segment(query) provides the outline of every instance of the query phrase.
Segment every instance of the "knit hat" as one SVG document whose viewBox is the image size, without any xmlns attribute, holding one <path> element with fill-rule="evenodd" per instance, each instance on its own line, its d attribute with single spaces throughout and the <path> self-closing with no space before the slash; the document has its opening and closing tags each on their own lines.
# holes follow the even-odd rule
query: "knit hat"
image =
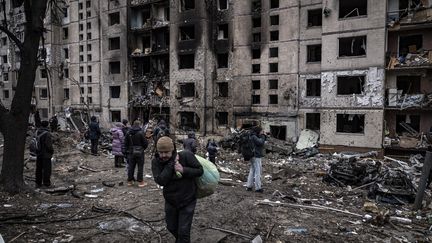
<svg viewBox="0 0 432 243">
<path fill-rule="evenodd" d="M 172 139 L 169 137 L 165 136 L 160 138 L 159 139 L 157 142 L 157 150 L 160 152 L 169 152 L 174 150 L 174 145 Z"/>
</svg>

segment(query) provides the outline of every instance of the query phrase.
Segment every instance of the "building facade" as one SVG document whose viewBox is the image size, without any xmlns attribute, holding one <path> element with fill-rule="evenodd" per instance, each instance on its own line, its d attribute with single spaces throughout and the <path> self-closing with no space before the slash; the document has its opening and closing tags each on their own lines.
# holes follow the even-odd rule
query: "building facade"
<svg viewBox="0 0 432 243">
<path fill-rule="evenodd" d="M 431 14 L 429 1 L 375 0 L 346 1 L 340 0 L 258 0 L 244 1 L 222 0 L 208 1 L 186 0 L 173 1 L 163 0 L 95 1 L 69 0 L 63 9 L 61 21 L 50 21 L 44 44 L 48 66 L 39 69 L 35 86 L 35 102 L 45 118 L 68 107 L 83 110 L 87 109 L 106 125 L 124 118 L 147 120 L 156 117 L 169 121 L 172 128 L 224 135 L 232 128 L 259 123 L 274 137 L 294 142 L 304 128 L 320 132 L 320 145 L 349 146 L 378 149 L 409 130 L 411 134 L 427 132 L 431 124 L 426 104 L 430 88 L 430 19 Z M 2 102 L 7 105 L 12 98 L 16 70 L 19 66 L 14 48 L 2 33 L 0 53 L 2 57 Z M 19 23 L 19 8 L 9 7 L 14 15 L 11 23 Z M 414 99 L 422 100 L 422 104 L 412 105 Z"/>
</svg>

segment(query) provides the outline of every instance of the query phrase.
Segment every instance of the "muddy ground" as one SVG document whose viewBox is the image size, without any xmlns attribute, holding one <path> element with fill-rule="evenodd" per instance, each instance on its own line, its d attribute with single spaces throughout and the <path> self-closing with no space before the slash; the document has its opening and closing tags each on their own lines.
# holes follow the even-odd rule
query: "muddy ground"
<svg viewBox="0 0 432 243">
<path fill-rule="evenodd" d="M 367 198 L 367 191 L 331 186 L 321 181 L 328 166 L 326 158 L 319 156 L 304 160 L 271 154 L 267 154 L 263 161 L 263 183 L 264 193 L 259 193 L 246 191 L 244 186 L 249 166 L 241 160 L 239 155 L 231 151 L 221 151 L 218 160 L 222 180 L 215 194 L 203 199 L 199 199 L 195 213 L 192 230 L 192 242 L 249 242 L 258 235 L 265 242 L 432 242 L 428 220 L 431 210 L 427 208 L 420 212 L 411 212 L 412 205 L 396 206 L 388 204 L 376 204 L 380 210 L 388 209 L 390 214 L 408 218 L 412 220 L 411 224 L 389 223 L 377 225 L 360 217 L 368 213 L 373 217 L 378 213 L 366 212 L 363 208 L 364 203 L 371 200 Z M 30 189 L 27 193 L 11 196 L 0 191 L 0 233 L 6 242 L 173 242 L 173 238 L 165 228 L 162 191 L 152 180 L 150 167 L 151 145 L 148 150 L 145 163 L 145 181 L 149 184 L 143 188 L 126 186 L 126 173 L 124 168 L 114 168 L 114 160 L 105 152 L 101 151 L 100 156 L 94 156 L 78 150 L 76 146 L 78 139 L 71 134 L 60 133 L 56 142 L 56 151 L 52 179 L 56 187 L 74 186 L 74 190 L 63 193 L 50 193 L 47 189 L 34 190 L 34 161 L 28 161 L 25 170 L 25 180 Z M 341 212 L 301 208 L 292 205 L 308 206 L 319 205 L 347 211 L 361 216 Z M 259 204 L 260 200 L 278 201 L 282 204 Z"/>
</svg>

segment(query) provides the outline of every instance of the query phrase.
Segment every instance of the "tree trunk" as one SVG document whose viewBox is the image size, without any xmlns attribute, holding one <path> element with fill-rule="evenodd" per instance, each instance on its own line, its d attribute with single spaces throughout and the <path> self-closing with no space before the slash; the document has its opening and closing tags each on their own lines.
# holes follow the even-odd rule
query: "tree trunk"
<svg viewBox="0 0 432 243">
<path fill-rule="evenodd" d="M 22 48 L 20 51 L 21 59 L 21 64 L 19 72 L 17 85 L 15 94 L 13 98 L 10 111 L 6 112 L 2 109 L 1 120 L 3 129 L 2 130 L 4 137 L 4 151 L 2 169 L 0 176 L 0 185 L 3 185 L 4 190 L 13 193 L 19 192 L 23 187 L 23 177 L 24 155 L 26 133 L 28 126 L 28 119 L 30 111 L 31 101 L 36 72 L 38 65 L 38 56 L 40 40 L 44 30 L 43 19 L 44 21 L 47 5 L 47 0 L 34 1 L 28 0 L 24 0 L 24 9 L 26 17 L 24 40 Z"/>
</svg>

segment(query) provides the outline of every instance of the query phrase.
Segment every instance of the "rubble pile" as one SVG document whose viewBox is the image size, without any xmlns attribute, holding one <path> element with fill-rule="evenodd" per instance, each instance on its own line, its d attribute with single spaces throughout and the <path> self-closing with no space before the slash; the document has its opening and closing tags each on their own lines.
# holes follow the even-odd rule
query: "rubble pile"
<svg viewBox="0 0 432 243">
<path fill-rule="evenodd" d="M 349 185 L 352 186 L 360 186 L 376 180 L 378 176 L 381 167 L 381 163 L 375 161 L 371 159 L 365 159 L 358 161 L 354 158 L 345 159 L 341 158 L 335 163 L 331 164 L 330 168 L 327 173 L 327 174 L 323 179 L 324 181 L 334 185 L 345 186 Z"/>
</svg>

